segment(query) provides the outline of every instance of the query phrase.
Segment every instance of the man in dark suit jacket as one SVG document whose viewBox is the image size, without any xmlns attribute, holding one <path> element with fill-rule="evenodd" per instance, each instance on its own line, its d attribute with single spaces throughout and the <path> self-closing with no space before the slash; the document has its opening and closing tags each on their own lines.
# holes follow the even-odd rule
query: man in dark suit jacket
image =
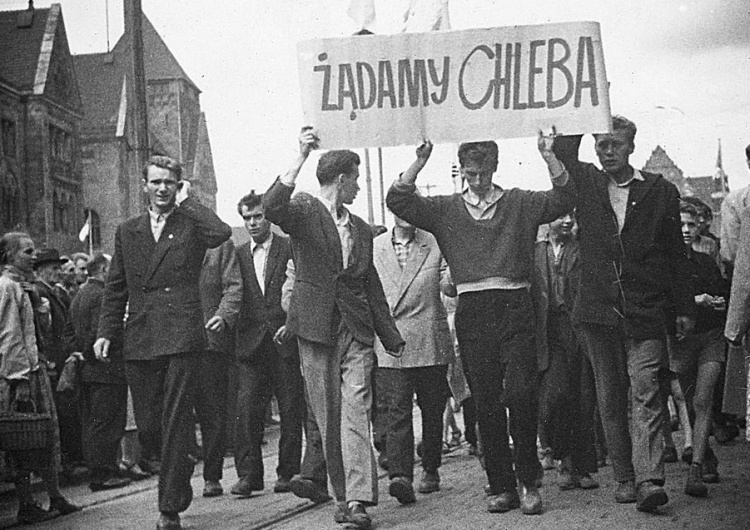
<svg viewBox="0 0 750 530">
<path fill-rule="evenodd" d="M 95 358 L 93 347 L 97 334 L 101 302 L 103 297 L 105 281 L 109 268 L 109 260 L 102 254 L 96 254 L 89 264 L 89 278 L 79 289 L 71 304 L 70 322 L 73 334 L 73 349 L 81 354 L 83 361 L 80 366 L 81 396 L 80 401 L 82 416 L 84 454 L 89 471 L 89 486 L 92 491 L 118 488 L 130 484 L 130 479 L 118 476 L 117 459 L 120 442 L 125 432 L 127 409 L 127 383 L 125 377 L 124 361 L 121 356 L 113 356 L 110 362 L 102 362 Z M 121 350 L 121 343 L 111 348 Z"/>
<path fill-rule="evenodd" d="M 111 342 L 124 335 L 123 353 L 126 363 L 126 376 L 132 392 L 135 416 L 143 451 L 152 456 L 160 455 L 159 492 L 159 529 L 177 530 L 181 528 L 179 513 L 187 509 L 192 499 L 190 482 L 193 466 L 188 454 L 194 427 L 192 415 L 193 403 L 191 388 L 199 353 L 206 348 L 206 335 L 199 291 L 199 278 L 206 249 L 217 247 L 231 236 L 231 229 L 210 210 L 188 196 L 189 183 L 181 180 L 181 167 L 178 161 L 165 156 L 152 156 L 144 169 L 144 190 L 149 198 L 149 211 L 118 226 L 115 237 L 115 250 L 103 300 L 97 340 L 93 348 L 99 361 L 107 359 Z M 123 326 L 127 306 L 128 316 Z"/>
<path fill-rule="evenodd" d="M 662 458 L 664 439 L 660 430 L 664 417 L 659 381 L 660 373 L 667 365 L 665 342 L 667 332 L 683 335 L 691 330 L 694 322 L 695 307 L 690 286 L 686 249 L 681 234 L 678 191 L 675 186 L 659 175 L 636 170 L 628 162 L 634 150 L 635 124 L 620 116 L 613 116 L 611 134 L 595 134 L 595 151 L 603 169 L 578 160 L 579 137 L 559 137 L 554 140 L 554 152 L 573 178 L 577 192 L 577 215 L 580 226 L 581 277 L 579 297 L 573 311 L 574 322 L 579 326 L 582 344 L 592 363 L 606 442 L 612 460 L 614 476 L 618 483 L 615 493 L 616 502 L 636 502 L 639 510 L 649 512 L 668 502 L 664 485 L 664 469 Z M 632 394 L 632 420 L 628 429 L 628 387 Z"/>
<path fill-rule="evenodd" d="M 372 376 L 375 359 L 373 345 L 376 332 L 386 350 L 400 355 L 404 342 L 393 321 L 373 259 L 372 233 L 368 224 L 348 211 L 344 205 L 352 203 L 358 191 L 359 156 L 350 151 L 330 151 L 321 156 L 316 170 L 320 188 L 317 196 L 301 192 L 291 199 L 297 174 L 318 141 L 312 128 L 305 127 L 300 136 L 300 155 L 288 172 L 274 183 L 264 197 L 265 215 L 290 235 L 295 258 L 296 276 L 286 326 L 289 332 L 297 336 L 307 395 L 321 433 L 329 477 L 338 501 L 347 503 L 345 520 L 359 528 L 370 528 L 371 521 L 364 506 L 377 504 L 377 475 L 371 445 Z"/>
<path fill-rule="evenodd" d="M 261 195 L 257 195 L 253 192 L 239 200 L 238 211 L 252 240 L 239 246 L 237 252 L 243 284 L 244 293 L 239 320 L 236 353 L 238 364 L 238 381 L 237 416 L 235 440 L 235 464 L 239 480 L 232 488 L 232 494 L 247 496 L 264 488 L 263 480 L 264 474 L 262 451 L 265 412 L 272 394 L 277 398 L 281 420 L 277 474 L 274 492 L 290 492 L 290 478 L 299 473 L 302 448 L 302 425 L 305 407 L 303 384 L 296 344 L 275 344 L 273 338 L 278 329 L 285 324 L 286 314 L 281 305 L 281 290 L 285 279 L 286 265 L 291 256 L 291 249 L 288 238 L 272 232 L 270 222 L 265 218 Z"/>
</svg>

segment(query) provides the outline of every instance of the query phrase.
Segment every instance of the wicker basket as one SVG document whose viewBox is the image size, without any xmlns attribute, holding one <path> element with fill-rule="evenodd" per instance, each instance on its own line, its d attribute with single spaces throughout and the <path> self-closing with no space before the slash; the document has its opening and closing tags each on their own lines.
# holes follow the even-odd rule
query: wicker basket
<svg viewBox="0 0 750 530">
<path fill-rule="evenodd" d="M 37 413 L 34 401 L 30 401 L 34 412 L 17 412 L 18 402 L 14 400 L 11 404 L 10 413 L 0 414 L 0 450 L 8 451 L 27 450 L 51 447 L 53 440 L 53 421 L 50 413 Z"/>
</svg>

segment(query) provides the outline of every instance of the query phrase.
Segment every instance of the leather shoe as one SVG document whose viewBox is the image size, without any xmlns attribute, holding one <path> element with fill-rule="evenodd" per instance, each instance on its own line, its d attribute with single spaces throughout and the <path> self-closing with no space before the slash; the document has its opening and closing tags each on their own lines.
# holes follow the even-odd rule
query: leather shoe
<svg viewBox="0 0 750 530">
<path fill-rule="evenodd" d="M 215 497 L 223 495 L 223 489 L 219 481 L 206 480 L 203 491 L 203 497 Z"/>
<path fill-rule="evenodd" d="M 649 481 L 645 481 L 638 486 L 637 493 L 637 510 L 644 512 L 653 512 L 660 506 L 667 504 L 668 500 L 667 494 L 663 487 L 657 485 Z"/>
<path fill-rule="evenodd" d="M 418 492 L 422 494 L 427 494 L 439 491 L 440 489 L 440 478 L 439 474 L 437 470 L 431 471 L 424 470 L 418 487 Z"/>
<path fill-rule="evenodd" d="M 313 480 L 296 475 L 290 481 L 290 488 L 292 493 L 298 497 L 308 499 L 317 504 L 321 504 L 329 501 L 331 498 L 328 494 L 326 488 L 316 484 Z"/>
<path fill-rule="evenodd" d="M 51 512 L 55 511 L 62 515 L 67 515 L 81 510 L 82 508 L 80 506 L 73 504 L 63 497 L 61 496 L 50 498 L 49 511 Z"/>
<path fill-rule="evenodd" d="M 182 528 L 179 515 L 175 513 L 176 514 L 169 514 L 162 512 L 160 516 L 156 526 L 157 530 L 182 530 Z"/>
<path fill-rule="evenodd" d="M 364 507 L 360 502 L 355 501 L 351 501 L 347 504 L 346 517 L 346 523 L 348 523 L 358 530 L 370 530 L 372 522 Z"/>
<path fill-rule="evenodd" d="M 286 493 L 291 491 L 290 484 L 291 478 L 286 478 L 279 476 L 273 487 L 273 493 Z"/>
<path fill-rule="evenodd" d="M 520 493 L 520 504 L 522 513 L 526 515 L 537 515 L 542 513 L 543 509 L 541 496 L 538 489 L 534 486 L 522 486 Z"/>
<path fill-rule="evenodd" d="M 235 495 L 247 497 L 251 496 L 253 491 L 261 491 L 265 488 L 262 480 L 252 480 L 247 474 L 246 476 L 241 477 L 237 483 L 233 485 L 230 491 Z"/>
<path fill-rule="evenodd" d="M 627 480 L 629 481 L 619 482 L 616 488 L 614 495 L 616 502 L 621 503 L 631 503 L 636 502 L 637 499 L 635 483 L 633 480 Z"/>
<path fill-rule="evenodd" d="M 599 484 L 596 478 L 591 475 L 592 474 L 584 473 L 576 478 L 577 482 L 577 487 L 586 490 L 599 488 Z"/>
<path fill-rule="evenodd" d="M 508 492 L 504 492 L 491 497 L 488 502 L 487 511 L 491 513 L 503 513 L 511 510 L 520 507 L 520 500 L 517 491 L 510 491 Z"/>
<path fill-rule="evenodd" d="M 406 477 L 398 476 L 391 479 L 389 487 L 389 494 L 397 499 L 400 504 L 413 504 L 416 500 L 412 484 Z"/>
<path fill-rule="evenodd" d="M 20 504 L 17 516 L 17 523 L 22 525 L 31 524 L 35 524 L 58 517 L 58 513 L 46 510 L 35 502 L 25 503 Z"/>
<path fill-rule="evenodd" d="M 131 479 L 123 477 L 111 477 L 105 480 L 92 482 L 89 485 L 90 490 L 93 492 L 105 490 L 115 489 L 127 486 L 132 482 Z"/>
</svg>

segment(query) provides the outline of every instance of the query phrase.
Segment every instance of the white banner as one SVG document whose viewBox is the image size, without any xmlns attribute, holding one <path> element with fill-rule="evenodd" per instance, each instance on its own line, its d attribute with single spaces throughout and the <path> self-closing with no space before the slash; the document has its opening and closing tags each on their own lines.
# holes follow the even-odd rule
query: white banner
<svg viewBox="0 0 750 530">
<path fill-rule="evenodd" d="M 534 136 L 538 130 L 556 126 L 560 134 L 606 133 L 610 125 L 610 106 L 599 24 L 595 22 L 568 23 L 379 36 L 375 35 L 305 41 L 298 44 L 298 57 L 305 124 L 316 126 L 325 149 L 417 145 L 427 138 L 435 143 L 458 142 Z"/>
</svg>

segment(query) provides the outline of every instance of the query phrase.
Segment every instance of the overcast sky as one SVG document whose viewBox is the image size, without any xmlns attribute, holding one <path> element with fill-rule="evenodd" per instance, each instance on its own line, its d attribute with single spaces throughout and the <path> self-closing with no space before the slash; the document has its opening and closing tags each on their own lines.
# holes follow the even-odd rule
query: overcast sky
<svg viewBox="0 0 750 530">
<path fill-rule="evenodd" d="M 722 142 L 724 167 L 734 188 L 750 183 L 750 173 L 745 162 L 744 148 L 750 141 L 750 2 L 746 0 L 632 0 L 628 2 L 604 2 L 600 0 L 536 0 L 533 4 L 498 0 L 449 0 L 451 29 L 588 20 L 600 21 L 612 111 L 630 117 L 639 127 L 632 164 L 641 168 L 657 144 L 662 146 L 688 177 L 714 174 L 719 138 Z M 218 184 L 218 214 L 233 225 L 241 224 L 234 207 L 239 197 L 252 189 L 265 190 L 277 174 L 284 171 L 295 157 L 297 132 L 302 121 L 296 61 L 296 42 L 312 38 L 349 36 L 359 28 L 345 15 L 349 0 L 227 0 L 220 2 L 201 0 L 142 0 L 143 9 L 188 75 L 202 91 L 201 101 L 208 125 Z M 107 51 L 105 0 L 60 0 L 72 54 Z M 533 139 L 501 141 L 501 160 L 496 180 L 500 185 L 540 189 L 549 185 Z M 455 146 L 438 146 L 419 183 L 431 183 L 444 193 L 452 190 L 448 177 Z M 376 33 L 398 33 L 408 0 L 376 0 Z M 384 165 L 386 187 L 412 160 L 413 148 L 385 148 Z M 112 47 L 123 31 L 122 0 L 109 0 L 110 40 Z M 313 157 L 300 178 L 299 188 L 314 189 Z M 1 10 L 26 8 L 27 0 L 0 0 Z M 353 207 L 358 214 L 367 215 L 364 190 Z M 591 142 L 582 147 L 583 158 L 593 159 Z M 36 7 L 48 7 L 50 0 L 36 0 Z M 373 159 L 373 176 L 377 179 L 377 163 Z"/>
</svg>

